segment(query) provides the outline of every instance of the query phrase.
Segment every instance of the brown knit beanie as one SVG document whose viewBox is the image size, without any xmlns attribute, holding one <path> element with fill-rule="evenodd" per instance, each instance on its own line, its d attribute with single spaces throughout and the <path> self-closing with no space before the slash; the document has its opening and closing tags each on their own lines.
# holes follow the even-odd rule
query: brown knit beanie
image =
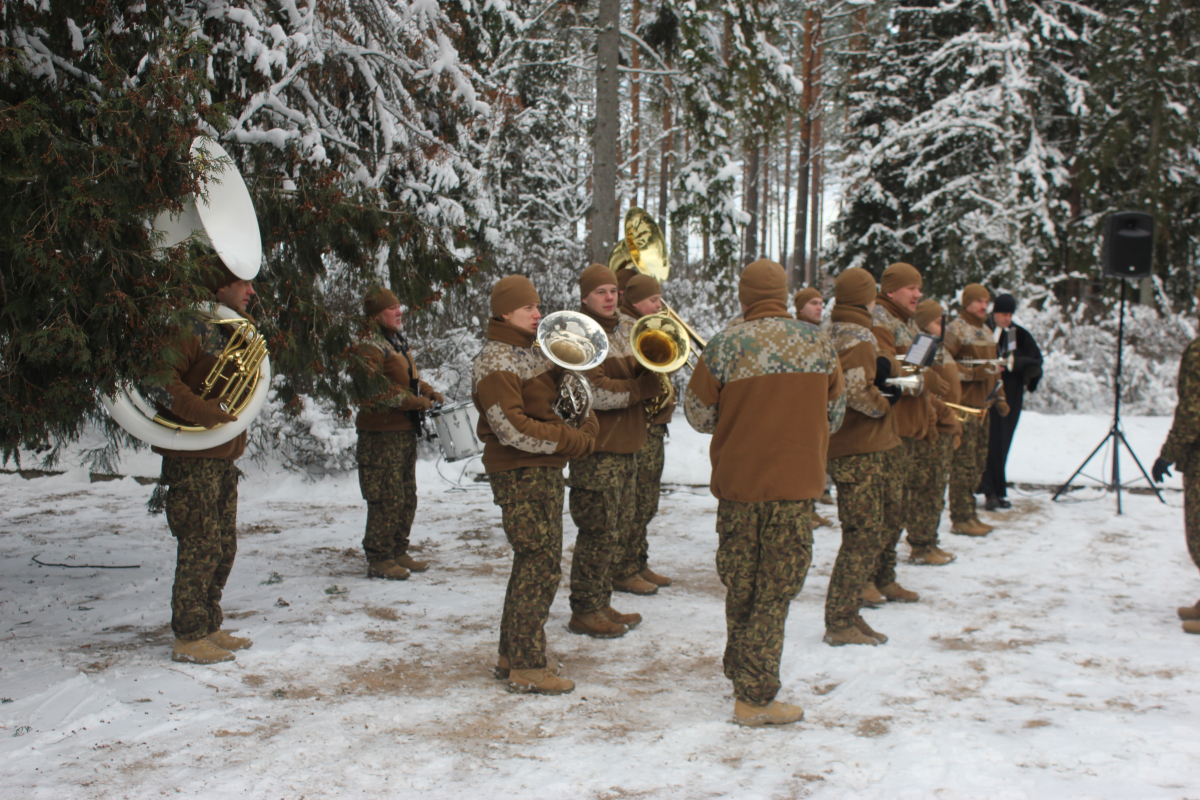
<svg viewBox="0 0 1200 800">
<path fill-rule="evenodd" d="M 629 268 L 621 268 L 616 272 L 618 289 L 622 292 L 626 291 L 627 286 L 632 278 L 640 274 L 635 269 Z"/>
<path fill-rule="evenodd" d="M 877 297 L 877 290 L 874 277 L 868 270 L 856 267 L 848 269 L 839 274 L 835 280 L 835 298 L 838 304 L 861 306 L 865 307 Z"/>
<path fill-rule="evenodd" d="M 607 266 L 599 263 L 594 263 L 583 271 L 579 278 L 580 294 L 581 299 L 586 297 L 599 287 L 607 285 L 617 286 L 617 278 Z"/>
<path fill-rule="evenodd" d="M 741 274 L 738 289 L 739 302 L 747 307 L 766 300 L 775 300 L 786 305 L 786 275 L 781 265 L 767 259 L 760 259 L 747 266 Z"/>
<path fill-rule="evenodd" d="M 902 262 L 890 264 L 883 272 L 880 283 L 880 292 L 885 295 L 911 285 L 923 286 L 923 279 L 921 273 L 912 265 Z"/>
<path fill-rule="evenodd" d="M 990 299 L 990 294 L 987 289 L 980 284 L 976 283 L 971 283 L 963 288 L 961 304 L 964 309 L 980 299 L 986 300 Z"/>
<path fill-rule="evenodd" d="M 921 301 L 918 305 L 914 317 L 918 329 L 923 331 L 927 325 L 943 316 L 944 310 L 942 306 L 936 301 L 932 299 L 927 299 Z"/>
<path fill-rule="evenodd" d="M 204 275 L 204 285 L 213 293 L 241 279 L 232 273 L 219 257 L 214 257 L 206 260 Z"/>
<path fill-rule="evenodd" d="M 527 277 L 520 275 L 510 275 L 499 280 L 493 287 L 490 298 L 490 306 L 493 317 L 499 319 L 503 316 L 525 306 L 540 303 L 540 297 L 533 284 Z"/>
<path fill-rule="evenodd" d="M 821 293 L 814 287 L 806 287 L 797 292 L 794 298 L 794 303 L 796 311 L 798 312 L 813 299 L 821 297 Z"/>
<path fill-rule="evenodd" d="M 380 286 L 372 286 L 367 292 L 363 299 L 364 314 L 369 317 L 374 316 L 384 310 L 399 304 L 398 298 L 387 288 Z"/>
<path fill-rule="evenodd" d="M 662 294 L 662 288 L 658 281 L 647 275 L 638 274 L 629 281 L 625 290 L 625 300 L 630 304 L 638 303 L 651 297 Z"/>
</svg>

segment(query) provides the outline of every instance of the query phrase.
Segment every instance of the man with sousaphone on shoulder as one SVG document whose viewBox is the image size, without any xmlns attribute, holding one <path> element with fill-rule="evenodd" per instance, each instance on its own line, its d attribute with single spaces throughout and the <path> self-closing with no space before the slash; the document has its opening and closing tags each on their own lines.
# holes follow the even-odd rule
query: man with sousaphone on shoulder
<svg viewBox="0 0 1200 800">
<path fill-rule="evenodd" d="M 388 287 L 372 286 L 363 297 L 363 311 L 368 320 L 368 334 L 357 347 L 358 362 L 355 366 L 360 392 L 372 392 L 362 397 L 355 422 L 358 435 L 356 454 L 361 495 L 368 505 L 363 547 L 368 566 L 367 577 L 389 580 L 406 580 L 411 572 L 424 572 L 429 563 L 415 560 L 408 553 L 410 533 L 417 506 L 416 467 L 418 433 L 424 413 L 434 405 L 444 403 L 444 397 L 419 378 L 409 346 L 402 329 L 403 310 L 398 299 Z M 383 392 L 372 391 L 383 382 Z"/>
</svg>

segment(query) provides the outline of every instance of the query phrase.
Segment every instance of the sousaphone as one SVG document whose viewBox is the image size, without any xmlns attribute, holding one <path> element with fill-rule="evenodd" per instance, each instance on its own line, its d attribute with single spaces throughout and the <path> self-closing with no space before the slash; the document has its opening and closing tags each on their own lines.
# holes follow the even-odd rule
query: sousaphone
<svg viewBox="0 0 1200 800">
<path fill-rule="evenodd" d="M 222 304 L 207 304 L 196 312 L 210 325 L 232 327 L 228 343 L 201 387 L 202 398 L 227 396 L 225 410 L 239 419 L 208 429 L 169 417 L 167 409 L 156 406 L 136 386 L 100 399 L 114 420 L 133 436 L 152 445 L 172 450 L 197 451 L 219 446 L 242 434 L 262 409 L 271 381 L 269 355 L 262 337 L 253 324 Z M 158 248 L 169 249 L 191 238 L 212 247 L 232 274 L 240 280 L 251 280 L 257 276 L 262 262 L 262 242 L 254 207 L 246 186 L 227 152 L 216 142 L 206 137 L 197 137 L 190 147 L 191 156 L 216 165 L 202 180 L 205 186 L 201 195 L 190 197 L 180 214 L 162 213 L 151 222 L 154 230 L 163 234 Z"/>
</svg>

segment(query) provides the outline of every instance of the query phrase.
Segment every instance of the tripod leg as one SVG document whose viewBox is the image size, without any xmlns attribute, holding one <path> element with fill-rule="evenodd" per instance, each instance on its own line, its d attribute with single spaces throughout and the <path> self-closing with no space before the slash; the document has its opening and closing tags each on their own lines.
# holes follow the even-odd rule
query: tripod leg
<svg viewBox="0 0 1200 800">
<path fill-rule="evenodd" d="M 1075 471 L 1065 483 L 1059 487 L 1052 500 L 1056 500 L 1068 489 L 1075 478 L 1080 474 L 1090 461 L 1104 446 L 1115 433 L 1111 430 Z"/>
<path fill-rule="evenodd" d="M 1127 441 L 1122 431 L 1117 431 L 1117 435 L 1126 448 L 1137 465 L 1143 476 L 1154 491 L 1160 501 L 1165 504 L 1165 500 L 1162 495 L 1160 490 L 1146 470 Z"/>
</svg>

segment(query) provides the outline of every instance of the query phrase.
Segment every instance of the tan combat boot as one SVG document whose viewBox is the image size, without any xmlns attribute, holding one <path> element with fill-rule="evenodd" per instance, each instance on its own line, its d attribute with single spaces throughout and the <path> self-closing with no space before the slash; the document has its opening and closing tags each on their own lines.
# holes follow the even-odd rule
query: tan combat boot
<svg viewBox="0 0 1200 800">
<path fill-rule="evenodd" d="M 511 670 L 506 687 L 510 693 L 532 693 L 548 695 L 559 695 L 571 692 L 575 688 L 575 684 L 572 680 L 561 677 L 546 669 Z"/>
<path fill-rule="evenodd" d="M 427 570 L 429 566 L 428 562 L 415 560 L 407 553 L 396 558 L 395 563 L 411 572 L 423 572 Z"/>
<path fill-rule="evenodd" d="M 951 533 L 959 535 L 977 537 L 986 536 L 990 531 L 973 519 L 963 522 L 953 522 L 951 529 Z"/>
<path fill-rule="evenodd" d="M 823 516 L 814 510 L 812 513 L 812 526 L 814 529 L 820 527 L 832 527 L 832 521 Z"/>
<path fill-rule="evenodd" d="M 874 646 L 880 643 L 876 639 L 859 630 L 856 625 L 853 624 L 838 628 L 827 628 L 823 638 L 823 642 L 832 646 L 857 645 L 867 645 Z"/>
<path fill-rule="evenodd" d="M 944 565 L 954 561 L 955 556 L 942 550 L 937 545 L 931 545 L 927 546 L 913 546 L 909 560 L 911 563 L 936 566 Z"/>
<path fill-rule="evenodd" d="M 573 633 L 601 639 L 616 638 L 624 635 L 629 629 L 626 625 L 614 622 L 602 610 L 583 614 L 573 613 L 567 628 Z"/>
<path fill-rule="evenodd" d="M 176 638 L 174 644 L 172 655 L 172 660 L 177 662 L 201 664 L 210 664 L 233 661 L 235 657 L 233 653 L 216 645 L 207 638 L 202 638 L 197 640 L 187 641 Z"/>
<path fill-rule="evenodd" d="M 1196 605 L 1192 606 L 1178 607 L 1177 612 L 1180 619 L 1184 621 L 1193 621 L 1200 620 L 1200 601 Z"/>
<path fill-rule="evenodd" d="M 995 528 L 991 525 L 983 522 L 977 517 L 979 516 L 974 516 L 971 521 L 978 527 L 983 529 L 987 533 L 991 533 Z"/>
<path fill-rule="evenodd" d="M 657 593 L 658 586 L 642 578 L 638 573 L 632 575 L 624 578 L 613 578 L 611 582 L 613 590 L 640 595 L 651 595 Z"/>
<path fill-rule="evenodd" d="M 492 673 L 495 678 L 500 680 L 504 680 L 509 678 L 511 670 L 511 663 L 507 656 L 499 655 L 496 666 L 492 669 Z M 561 668 L 561 661 L 547 652 L 545 669 L 555 675 L 560 674 Z"/>
<path fill-rule="evenodd" d="M 883 587 L 879 588 L 880 593 L 890 602 L 899 602 L 910 603 L 919 601 L 919 595 L 915 592 L 903 588 L 896 581 Z"/>
<path fill-rule="evenodd" d="M 856 616 L 853 625 L 862 633 L 878 642 L 878 644 L 885 644 L 888 640 L 887 636 L 871 628 L 867 622 L 860 616 Z"/>
<path fill-rule="evenodd" d="M 601 613 L 611 621 L 624 626 L 631 630 L 637 626 L 643 619 L 641 615 L 637 613 L 624 614 L 617 611 L 611 606 L 603 608 Z"/>
<path fill-rule="evenodd" d="M 736 699 L 733 720 L 736 724 L 748 727 L 757 727 L 767 725 L 781 725 L 795 723 L 803 718 L 803 710 L 800 706 L 788 704 L 773 700 L 763 706 Z"/>
<path fill-rule="evenodd" d="M 250 648 L 253 644 L 252 640 L 246 637 L 233 636 L 231 632 L 223 630 L 219 631 L 209 634 L 206 638 L 216 646 L 225 650 L 232 651 L 244 650 Z"/>
<path fill-rule="evenodd" d="M 642 579 L 658 587 L 666 587 L 672 584 L 672 579 L 656 573 L 647 566 L 642 569 L 638 574 Z"/>
<path fill-rule="evenodd" d="M 873 582 L 868 581 L 863 588 L 861 595 L 863 605 L 873 608 L 878 608 L 886 605 L 887 599 L 879 590 Z"/>
<path fill-rule="evenodd" d="M 381 562 L 372 562 L 368 564 L 367 577 L 389 580 L 406 580 L 409 576 L 409 571 L 404 567 L 389 559 Z"/>
<path fill-rule="evenodd" d="M 1191 634 L 1200 634 L 1200 620 L 1191 620 L 1182 622 L 1182 627 L 1185 632 Z"/>
</svg>

